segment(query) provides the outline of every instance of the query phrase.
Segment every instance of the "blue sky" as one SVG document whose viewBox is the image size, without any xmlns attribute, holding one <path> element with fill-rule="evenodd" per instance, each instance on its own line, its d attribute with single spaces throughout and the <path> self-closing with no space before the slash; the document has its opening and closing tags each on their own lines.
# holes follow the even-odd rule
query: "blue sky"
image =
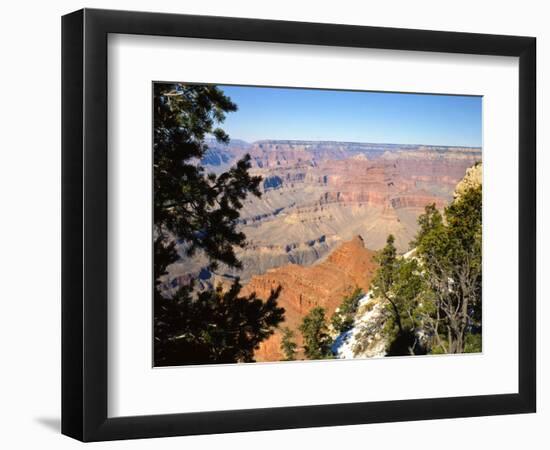
<svg viewBox="0 0 550 450">
<path fill-rule="evenodd" d="M 263 139 L 327 140 L 359 142 L 464 146 L 482 146 L 481 97 L 343 91 L 232 86 L 218 86 L 240 107 L 237 112 L 228 114 L 226 120 L 222 125 L 231 138 L 243 139 L 250 142 Z"/>
</svg>

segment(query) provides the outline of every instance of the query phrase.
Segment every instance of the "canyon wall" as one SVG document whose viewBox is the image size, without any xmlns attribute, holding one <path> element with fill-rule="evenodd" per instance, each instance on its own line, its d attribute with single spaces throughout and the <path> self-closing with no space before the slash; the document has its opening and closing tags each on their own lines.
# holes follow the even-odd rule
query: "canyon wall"
<svg viewBox="0 0 550 450">
<path fill-rule="evenodd" d="M 233 140 L 229 145 L 221 146 L 211 142 L 209 150 L 201 162 L 207 172 L 219 172 L 226 170 L 247 153 L 251 156 L 251 174 L 262 176 L 261 198 L 249 196 L 244 202 L 237 228 L 247 236 L 247 246 L 235 250 L 244 267 L 238 271 L 221 266 L 214 272 L 208 269 L 209 261 L 200 253 L 192 258 L 185 257 L 184 243 L 178 244 L 181 260 L 168 267 L 168 275 L 164 277 L 165 289 L 174 290 L 193 279 L 199 289 L 212 288 L 220 283 L 228 285 L 238 276 L 243 284 L 243 294 L 256 292 L 260 298 L 266 298 L 279 284 L 282 288 L 278 303 L 286 309 L 284 326 L 294 331 L 298 347 L 298 358 L 303 357 L 301 335 L 297 328 L 305 315 L 316 305 L 325 308 L 327 321 L 345 297 L 358 287 L 367 292 L 376 267 L 373 257 L 375 251 L 383 247 L 389 234 L 394 234 L 396 246 L 400 252 L 406 251 L 417 230 L 417 218 L 430 203 L 442 209 L 452 198 L 456 186 L 470 168 L 481 160 L 481 150 L 474 148 L 393 145 L 332 142 L 262 141 L 250 144 Z M 283 359 L 280 349 L 281 335 L 279 331 L 262 343 L 255 356 L 258 361 L 274 361 Z M 480 169 L 471 169 L 469 177 L 480 176 Z"/>
<path fill-rule="evenodd" d="M 243 289 L 243 294 L 248 294 L 254 292 L 261 298 L 267 298 L 271 291 L 281 286 L 281 291 L 278 301 L 279 306 L 285 307 L 285 321 L 280 327 L 289 327 L 294 333 L 298 347 L 297 358 L 303 357 L 301 335 L 298 328 L 303 318 L 313 307 L 320 306 L 325 309 L 327 322 L 345 297 L 358 287 L 367 292 L 376 268 L 373 258 L 374 252 L 365 248 L 363 240 L 359 235 L 351 240 L 340 245 L 323 261 L 311 266 L 305 266 L 294 264 L 288 264 L 268 271 L 261 275 L 253 276 L 250 282 Z M 281 334 L 280 328 L 275 334 L 261 344 L 255 355 L 256 361 L 276 361 L 285 359 L 280 350 Z"/>
<path fill-rule="evenodd" d="M 199 255 L 192 259 L 186 258 L 181 247 L 182 261 L 170 266 L 166 284 L 174 288 L 191 277 L 199 280 L 199 284 L 207 286 L 228 282 L 238 276 L 245 285 L 256 275 L 260 275 L 271 269 L 290 264 L 309 266 L 323 261 L 331 251 L 355 236 L 361 236 L 367 248 L 378 251 L 384 244 L 389 233 L 394 234 L 398 251 L 406 251 L 416 232 L 418 218 L 427 204 L 435 203 L 441 209 L 451 200 L 455 186 L 469 168 L 481 159 L 481 150 L 476 148 L 333 142 L 295 141 L 262 141 L 251 143 L 236 140 L 225 146 L 210 142 L 208 151 L 201 163 L 207 171 L 224 171 L 247 153 L 251 155 L 252 174 L 262 176 L 262 198 L 249 196 L 244 203 L 238 227 L 247 237 L 247 247 L 235 250 L 243 265 L 243 270 L 235 271 L 222 266 L 214 274 L 205 269 L 209 262 Z"/>
</svg>

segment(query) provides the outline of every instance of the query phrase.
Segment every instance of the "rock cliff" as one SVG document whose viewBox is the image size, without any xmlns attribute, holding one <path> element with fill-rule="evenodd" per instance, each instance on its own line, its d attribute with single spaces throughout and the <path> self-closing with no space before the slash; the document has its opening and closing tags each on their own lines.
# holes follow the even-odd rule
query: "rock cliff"
<svg viewBox="0 0 550 450">
<path fill-rule="evenodd" d="M 238 227 L 247 237 L 247 247 L 235 250 L 243 265 L 243 271 L 235 271 L 221 266 L 217 273 L 208 275 L 204 270 L 209 263 L 199 256 L 189 260 L 181 250 L 182 260 L 169 268 L 169 279 L 177 285 L 182 280 L 201 275 L 201 283 L 209 285 L 238 276 L 245 283 L 271 269 L 290 264 L 309 266 L 321 262 L 332 250 L 357 235 L 361 235 L 367 248 L 374 250 L 382 248 L 389 232 L 395 236 L 397 249 L 404 252 L 417 231 L 417 219 L 427 204 L 435 203 L 440 209 L 451 200 L 456 186 L 468 169 L 481 159 L 481 149 L 470 148 L 358 143 L 301 141 L 261 141 L 249 144 L 242 141 L 233 141 L 225 147 L 211 142 L 208 157 L 202 161 L 207 171 L 224 169 L 248 152 L 252 157 L 252 173 L 263 177 L 261 198 L 249 197 L 244 203 Z"/>
<path fill-rule="evenodd" d="M 326 259 L 319 263 L 311 266 L 303 266 L 295 264 L 289 264 L 270 270 L 263 274 L 254 276 L 251 280 L 243 289 L 244 294 L 255 292 L 262 298 L 268 297 L 271 290 L 280 285 L 282 289 L 278 301 L 279 305 L 285 308 L 285 321 L 280 327 L 288 327 L 296 333 L 298 343 L 301 347 L 300 334 L 297 330 L 303 318 L 313 307 L 320 306 L 325 308 L 327 321 L 341 303 L 344 297 L 352 292 L 356 287 L 360 287 L 366 292 L 376 268 L 373 258 L 374 252 L 366 248 L 363 240 L 359 235 L 347 242 L 343 243 L 330 253 Z M 256 360 L 261 361 L 274 361 L 283 359 L 280 349 L 280 332 L 276 332 L 272 337 L 262 344 L 256 354 Z"/>
</svg>

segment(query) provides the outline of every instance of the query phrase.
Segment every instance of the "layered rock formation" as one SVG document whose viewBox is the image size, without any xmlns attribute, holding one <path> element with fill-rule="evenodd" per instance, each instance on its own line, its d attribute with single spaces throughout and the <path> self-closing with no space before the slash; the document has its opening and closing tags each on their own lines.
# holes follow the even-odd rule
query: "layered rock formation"
<svg viewBox="0 0 550 450">
<path fill-rule="evenodd" d="M 373 258 L 374 252 L 364 247 L 364 241 L 359 235 L 351 240 L 340 245 L 323 261 L 311 266 L 305 266 L 294 264 L 289 264 L 270 270 L 263 274 L 254 276 L 251 280 L 243 289 L 244 294 L 255 292 L 262 298 L 266 298 L 271 290 L 280 285 L 282 289 L 277 303 L 285 309 L 285 321 L 280 327 L 288 327 L 295 332 L 299 346 L 301 347 L 301 337 L 298 328 L 303 318 L 313 307 L 320 306 L 325 308 L 327 321 L 341 303 L 345 296 L 350 294 L 357 286 L 367 291 L 376 268 Z M 279 330 L 274 335 L 262 344 L 256 355 L 257 361 L 275 361 L 283 359 L 280 349 L 281 336 Z M 298 354 L 299 358 L 302 353 L 300 348 Z"/>
<path fill-rule="evenodd" d="M 418 217 L 429 203 L 441 208 L 451 200 L 454 188 L 467 169 L 480 159 L 480 151 L 458 149 L 438 150 L 386 150 L 375 157 L 349 150 L 347 159 L 341 158 L 345 148 L 338 144 L 330 153 L 327 144 L 308 153 L 307 146 L 293 146 L 292 151 L 284 149 L 285 145 L 262 145 L 262 151 L 267 154 L 253 171 L 264 178 L 262 198 L 247 201 L 241 215 L 241 228 L 248 238 L 249 246 L 238 253 L 246 268 L 239 275 L 245 280 L 268 269 L 286 263 L 311 264 L 323 257 L 340 243 L 357 235 L 362 235 L 368 248 L 376 250 L 382 247 L 389 233 L 395 234 L 398 250 L 405 250 L 416 232 Z"/>
<path fill-rule="evenodd" d="M 357 235 L 361 235 L 368 249 L 376 250 L 382 248 L 389 233 L 395 236 L 398 250 L 405 251 L 417 231 L 417 219 L 427 204 L 434 203 L 441 208 L 452 199 L 455 186 L 463 177 L 467 169 L 481 160 L 481 149 L 467 148 L 358 143 L 298 141 L 261 141 L 250 144 L 239 141 L 233 141 L 226 147 L 210 142 L 210 149 L 202 162 L 208 172 L 224 170 L 248 152 L 252 156 L 253 174 L 263 177 L 261 198 L 250 197 L 245 201 L 239 221 L 239 228 L 247 237 L 247 247 L 235 250 L 243 265 L 243 270 L 238 272 L 221 266 L 215 275 L 204 271 L 209 262 L 199 256 L 191 260 L 185 258 L 183 250 L 181 261 L 169 267 L 168 283 L 175 286 L 191 277 L 197 278 L 206 286 L 229 281 L 238 275 L 245 284 L 256 275 L 260 275 L 271 269 L 290 264 L 309 266 L 323 261 L 332 250 Z"/>
<path fill-rule="evenodd" d="M 263 141 L 250 144 L 233 140 L 230 145 L 221 147 L 213 143 L 201 163 L 207 171 L 220 172 L 227 169 L 248 152 L 252 158 L 252 174 L 262 176 L 262 198 L 248 197 L 241 211 L 238 227 L 247 236 L 247 246 L 235 250 L 244 267 L 238 271 L 221 266 L 214 274 L 208 270 L 209 261 L 202 255 L 187 259 L 183 246 L 179 247 L 181 260 L 168 267 L 168 274 L 163 280 L 166 290 L 174 290 L 194 279 L 196 287 L 207 289 L 221 283 L 231 283 L 236 276 L 242 280 L 244 294 L 256 292 L 260 298 L 267 298 L 271 290 L 280 285 L 282 289 L 278 303 L 286 309 L 284 326 L 294 331 L 299 348 L 298 357 L 303 356 L 298 328 L 304 316 L 315 306 L 323 306 L 328 321 L 345 296 L 358 287 L 367 292 L 376 267 L 373 257 L 375 251 L 383 247 L 389 233 L 394 234 L 398 251 L 406 251 L 417 230 L 417 218 L 428 204 L 434 203 L 440 209 L 470 185 L 481 182 L 481 149 L 332 142 Z M 383 305 L 373 299 L 366 298 L 360 309 L 353 333 L 349 333 L 338 353 L 367 357 L 382 354 L 384 345 L 376 331 L 381 327 Z M 283 358 L 280 348 L 282 334 L 278 331 L 262 345 L 255 354 L 257 361 L 277 361 Z"/>
<path fill-rule="evenodd" d="M 376 159 L 382 157 L 391 157 L 399 154 L 413 156 L 423 152 L 438 153 L 447 153 L 452 152 L 459 156 L 466 157 L 478 157 L 480 153 L 480 148 L 393 144 L 323 141 L 262 140 L 252 143 L 232 139 L 229 144 L 219 144 L 212 140 L 208 142 L 209 150 L 201 164 L 214 166 L 225 164 L 227 160 L 235 161 L 246 153 L 250 153 L 254 165 L 259 168 L 275 168 L 293 165 L 297 162 L 317 164 L 322 161 L 346 159 L 365 156 L 369 159 Z"/>
</svg>

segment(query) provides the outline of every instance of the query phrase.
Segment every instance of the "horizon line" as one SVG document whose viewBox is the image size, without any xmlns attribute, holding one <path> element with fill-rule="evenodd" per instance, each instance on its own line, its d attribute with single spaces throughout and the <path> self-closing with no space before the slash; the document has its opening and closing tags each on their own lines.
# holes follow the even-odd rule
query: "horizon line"
<svg viewBox="0 0 550 450">
<path fill-rule="evenodd" d="M 374 145 L 386 145 L 403 146 L 418 147 L 422 146 L 427 147 L 444 147 L 453 148 L 476 149 L 482 150 L 482 145 L 477 146 L 440 144 L 407 143 L 391 142 L 379 142 L 357 141 L 327 140 L 305 139 L 274 139 L 266 138 L 249 141 L 241 138 L 231 138 L 230 136 L 229 142 L 234 141 L 241 141 L 250 144 L 254 144 L 266 142 L 285 142 L 308 143 L 332 143 L 351 144 Z M 215 137 L 208 138 L 222 145 L 227 145 L 222 142 L 218 142 Z"/>
</svg>

